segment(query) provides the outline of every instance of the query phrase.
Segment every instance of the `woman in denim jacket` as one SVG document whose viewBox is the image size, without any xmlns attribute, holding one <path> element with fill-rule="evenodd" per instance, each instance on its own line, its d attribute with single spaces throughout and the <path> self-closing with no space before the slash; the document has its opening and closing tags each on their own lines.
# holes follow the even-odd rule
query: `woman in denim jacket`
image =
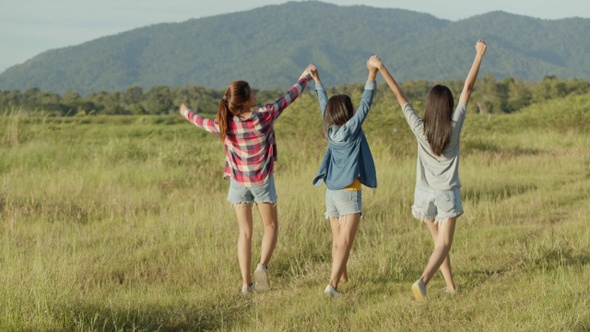
<svg viewBox="0 0 590 332">
<path fill-rule="evenodd" d="M 376 85 L 375 80 L 378 69 L 367 62 L 369 73 L 360 105 L 355 113 L 349 95 L 335 95 L 328 100 L 326 92 L 320 81 L 317 69 L 313 64 L 310 68 L 310 73 L 315 82 L 321 111 L 323 118 L 323 133 L 328 142 L 328 146 L 318 172 L 313 181 L 314 186 L 320 186 L 322 181 L 326 184 L 326 218 L 330 220 L 333 240 L 332 253 L 332 270 L 329 283 L 323 293 L 328 296 L 337 297 L 341 295 L 337 290 L 338 282 L 347 280 L 347 261 L 359 224 L 362 213 L 362 197 L 361 184 L 374 189 L 377 184 L 375 167 L 372 155 L 366 138 L 362 129 L 362 125 L 370 109 L 372 102 Z"/>
</svg>

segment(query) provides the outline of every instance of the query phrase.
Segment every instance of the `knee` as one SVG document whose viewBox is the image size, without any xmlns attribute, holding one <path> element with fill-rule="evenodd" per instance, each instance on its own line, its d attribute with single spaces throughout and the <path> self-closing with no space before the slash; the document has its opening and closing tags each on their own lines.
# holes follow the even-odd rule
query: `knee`
<svg viewBox="0 0 590 332">
<path fill-rule="evenodd" d="M 345 238 L 343 239 L 339 239 L 335 241 L 334 240 L 333 247 L 336 251 L 337 250 L 349 247 L 351 242 L 349 238 Z"/>
<path fill-rule="evenodd" d="M 265 224 L 264 227 L 265 231 L 275 231 L 275 233 L 278 229 L 278 222 L 275 220 L 274 220 L 270 222 Z"/>
<path fill-rule="evenodd" d="M 335 251 L 339 249 L 339 242 L 338 244 L 337 240 L 334 240 L 332 245 L 332 249 Z"/>
<path fill-rule="evenodd" d="M 444 241 L 437 241 L 435 244 L 435 250 L 446 252 L 450 251 L 451 245 L 451 243 Z"/>
<path fill-rule="evenodd" d="M 242 239 L 250 241 L 252 240 L 253 234 L 252 230 L 250 230 L 240 229 L 239 234 L 239 238 Z"/>
</svg>

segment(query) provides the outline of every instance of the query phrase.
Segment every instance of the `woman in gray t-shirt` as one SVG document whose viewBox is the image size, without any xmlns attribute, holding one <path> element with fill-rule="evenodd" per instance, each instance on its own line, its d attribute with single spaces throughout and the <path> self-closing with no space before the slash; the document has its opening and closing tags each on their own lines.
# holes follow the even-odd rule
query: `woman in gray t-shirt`
<svg viewBox="0 0 590 332">
<path fill-rule="evenodd" d="M 466 79 L 456 109 L 452 93 L 446 86 L 436 85 L 430 92 L 426 102 L 424 118 L 419 117 L 395 80 L 385 67 L 378 56 L 371 57 L 370 64 L 378 68 L 400 104 L 409 125 L 417 139 L 418 145 L 417 177 L 412 212 L 415 217 L 424 221 L 430 230 L 435 244 L 435 248 L 421 277 L 411 287 L 417 301 L 427 300 L 426 286 L 439 268 L 447 285 L 446 292 L 453 294 L 456 290 L 452 274 L 449 253 L 453 239 L 456 220 L 463 212 L 460 194 L 461 185 L 458 172 L 460 150 L 459 137 L 472 89 L 476 81 L 482 59 L 488 46 L 481 39 L 475 45 L 476 55 Z"/>
</svg>

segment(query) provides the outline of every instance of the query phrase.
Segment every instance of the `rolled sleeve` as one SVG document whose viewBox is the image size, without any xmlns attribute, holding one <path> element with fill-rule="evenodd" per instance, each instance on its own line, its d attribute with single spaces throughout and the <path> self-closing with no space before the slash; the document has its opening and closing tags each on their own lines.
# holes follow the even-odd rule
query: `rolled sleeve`
<svg viewBox="0 0 590 332">
<path fill-rule="evenodd" d="M 376 81 L 374 80 L 368 80 L 365 85 L 365 90 L 375 90 L 376 88 Z"/>
</svg>

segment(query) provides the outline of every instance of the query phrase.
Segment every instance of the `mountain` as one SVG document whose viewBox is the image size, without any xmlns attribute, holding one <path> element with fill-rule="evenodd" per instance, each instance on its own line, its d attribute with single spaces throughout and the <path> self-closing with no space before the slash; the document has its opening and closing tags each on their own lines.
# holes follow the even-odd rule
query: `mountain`
<svg viewBox="0 0 590 332">
<path fill-rule="evenodd" d="M 190 20 L 180 23 L 164 23 L 140 28 L 90 41 L 79 45 L 43 52 L 25 63 L 11 67 L 0 75 L 0 90 L 25 90 L 31 87 L 61 93 L 72 90 L 82 94 L 100 91 L 121 91 L 130 86 L 150 87 L 196 85 L 223 90 L 230 82 L 240 79 L 248 80 L 255 88 L 266 89 L 289 87 L 308 63 L 317 64 L 324 83 L 331 86 L 365 81 L 366 75 L 365 59 L 377 53 L 400 81 L 425 79 L 430 81 L 464 79 L 473 58 L 475 41 L 480 38 L 488 42 L 488 50 L 481 69 L 482 74 L 489 72 L 500 78 L 508 76 L 524 80 L 539 81 L 549 74 L 559 77 L 590 79 L 590 19 L 574 18 L 555 20 L 544 20 L 497 11 L 454 22 L 437 18 L 432 15 L 397 9 L 381 9 L 364 6 L 339 6 L 316 1 L 305 1 L 265 6 L 253 10 Z"/>
</svg>

